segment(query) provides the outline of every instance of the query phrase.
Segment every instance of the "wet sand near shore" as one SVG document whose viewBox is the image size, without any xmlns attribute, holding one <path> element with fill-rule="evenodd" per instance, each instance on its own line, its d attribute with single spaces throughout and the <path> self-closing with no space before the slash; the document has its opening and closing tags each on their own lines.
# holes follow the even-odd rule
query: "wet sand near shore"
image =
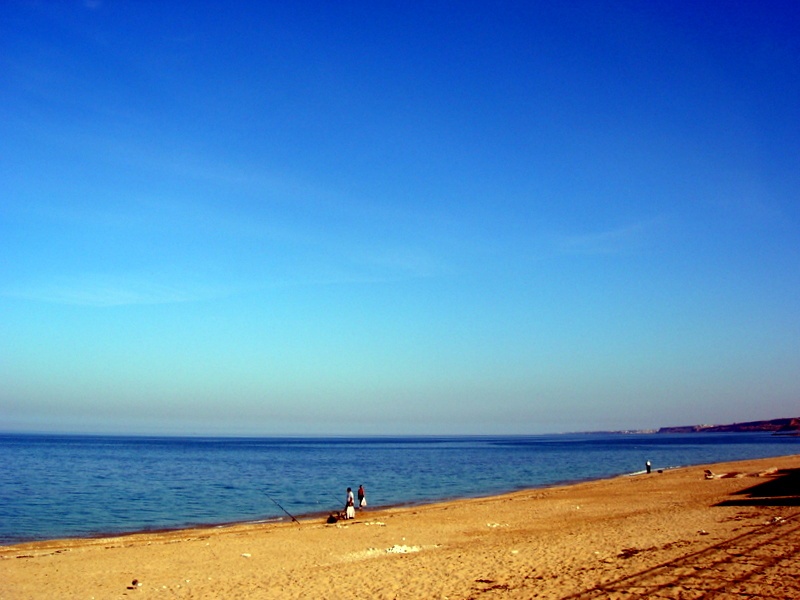
<svg viewBox="0 0 800 600">
<path fill-rule="evenodd" d="M 59 540 L 0 547 L 0 599 L 78 598 L 378 598 L 382 599 L 677 598 L 799 598 L 800 586 L 800 455 L 692 467 L 489 497 L 402 508 L 360 510 L 355 519 L 327 525 L 321 517 L 295 523 L 252 524 L 80 540 Z"/>
</svg>

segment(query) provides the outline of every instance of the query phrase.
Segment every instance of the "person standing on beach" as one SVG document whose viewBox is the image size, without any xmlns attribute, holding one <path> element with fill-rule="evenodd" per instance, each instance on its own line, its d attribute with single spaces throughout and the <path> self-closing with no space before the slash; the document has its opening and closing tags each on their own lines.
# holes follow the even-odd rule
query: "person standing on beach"
<svg viewBox="0 0 800 600">
<path fill-rule="evenodd" d="M 347 489 L 345 516 L 346 519 L 355 519 L 354 496 L 352 490 L 349 486 Z"/>
<path fill-rule="evenodd" d="M 359 508 L 363 508 L 367 506 L 367 504 L 363 484 L 359 486 L 358 493 L 358 506 Z"/>
<path fill-rule="evenodd" d="M 651 463 L 648 459 L 646 462 L 646 470 L 647 474 L 650 474 L 651 472 Z"/>
</svg>

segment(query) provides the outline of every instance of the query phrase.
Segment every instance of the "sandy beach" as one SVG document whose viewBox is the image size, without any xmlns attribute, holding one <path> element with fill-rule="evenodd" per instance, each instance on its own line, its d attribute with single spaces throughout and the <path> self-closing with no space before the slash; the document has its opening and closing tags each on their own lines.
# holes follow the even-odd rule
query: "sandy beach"
<svg viewBox="0 0 800 600">
<path fill-rule="evenodd" d="M 242 525 L 84 540 L 61 540 L 0 547 L 0 599 L 74 598 L 376 598 L 387 599 L 596 598 L 800 598 L 800 455 L 768 459 L 698 466 L 483 498 L 395 509 L 358 511 L 356 519 L 329 524 L 318 518 L 292 523 Z"/>
</svg>

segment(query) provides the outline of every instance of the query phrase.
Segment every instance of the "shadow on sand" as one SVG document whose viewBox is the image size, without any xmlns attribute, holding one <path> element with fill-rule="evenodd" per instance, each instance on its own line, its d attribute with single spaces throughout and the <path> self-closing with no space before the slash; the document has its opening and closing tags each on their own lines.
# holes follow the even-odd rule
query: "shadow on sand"
<svg viewBox="0 0 800 600">
<path fill-rule="evenodd" d="M 750 529 L 734 537 L 617 579 L 612 580 L 564 598 L 574 600 L 583 599 L 674 597 L 699 598 L 755 597 L 772 599 L 798 597 L 793 568 L 800 556 L 800 511 L 782 511 L 782 516 L 775 516 L 765 524 Z M 734 498 L 720 502 L 714 506 L 800 506 L 800 469 L 777 470 L 768 480 L 733 494 Z M 764 587 L 763 581 L 771 579 L 776 583 L 771 587 Z"/>
<path fill-rule="evenodd" d="M 746 489 L 735 493 L 734 495 L 744 497 L 734 498 L 720 502 L 717 506 L 800 506 L 800 469 L 786 469 L 777 471 L 774 477 L 769 480 Z"/>
</svg>

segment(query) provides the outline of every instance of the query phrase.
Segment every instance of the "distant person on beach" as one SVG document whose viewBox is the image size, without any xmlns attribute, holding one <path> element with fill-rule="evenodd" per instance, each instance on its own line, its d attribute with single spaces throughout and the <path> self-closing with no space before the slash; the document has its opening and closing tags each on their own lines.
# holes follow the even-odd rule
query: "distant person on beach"
<svg viewBox="0 0 800 600">
<path fill-rule="evenodd" d="M 355 517 L 354 496 L 351 488 L 348 486 L 347 490 L 345 517 L 347 519 L 354 519 Z"/>
<path fill-rule="evenodd" d="M 364 488 L 362 483 L 362 485 L 360 485 L 357 494 L 358 492 L 358 506 L 359 508 L 363 508 L 367 506 L 367 500 L 366 502 L 365 492 Z"/>
<path fill-rule="evenodd" d="M 646 461 L 646 471 L 649 475 L 651 472 L 651 463 L 648 459 L 648 461 Z"/>
</svg>

